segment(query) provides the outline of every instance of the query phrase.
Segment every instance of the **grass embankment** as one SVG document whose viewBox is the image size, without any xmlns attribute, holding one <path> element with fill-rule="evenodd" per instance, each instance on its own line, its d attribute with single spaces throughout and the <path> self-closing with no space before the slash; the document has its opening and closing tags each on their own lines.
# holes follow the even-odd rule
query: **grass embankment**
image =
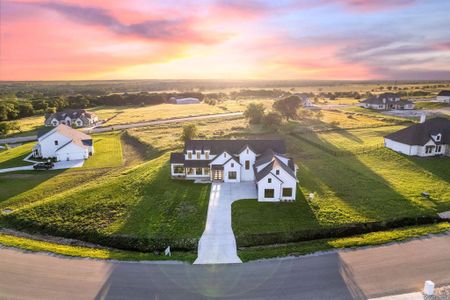
<svg viewBox="0 0 450 300">
<path fill-rule="evenodd" d="M 113 132 L 111 133 L 107 133 L 97 134 L 93 135 L 94 151 L 94 155 L 88 158 L 84 163 L 83 168 L 104 168 L 117 167 L 123 165 L 123 158 L 121 140 L 120 138 L 121 134 L 120 132 Z"/>
<path fill-rule="evenodd" d="M 0 169 L 30 165 L 33 164 L 22 160 L 26 157 L 26 156 L 30 154 L 34 143 L 27 143 L 16 147 L 4 150 L 0 152 Z"/>
<path fill-rule="evenodd" d="M 3 226 L 21 229 L 37 230 L 50 234 L 80 239 L 119 248 L 147 251 L 155 249 L 160 249 L 169 245 L 175 248 L 192 249 L 196 248 L 198 239 L 203 231 L 205 222 L 210 186 L 197 184 L 191 182 L 171 180 L 167 154 L 156 159 L 120 173 L 115 172 L 108 176 L 103 176 L 97 180 L 67 191 L 24 206 L 14 211 L 10 214 L 1 216 L 0 222 Z"/>
<path fill-rule="evenodd" d="M 337 249 L 379 245 L 392 242 L 398 242 L 430 234 L 434 234 L 446 232 L 450 229 L 450 223 L 440 223 L 423 226 L 416 226 L 406 227 L 388 231 L 382 231 L 353 236 L 344 238 L 325 239 L 289 244 L 264 247 L 254 247 L 238 249 L 238 256 L 244 261 L 249 261 L 253 260 L 287 256 L 296 256 L 308 254 L 316 252 Z"/>
<path fill-rule="evenodd" d="M 5 234 L 0 234 L 0 244 L 4 246 L 18 248 L 25 250 L 37 252 L 48 252 L 61 255 L 73 257 L 80 257 L 98 259 L 107 259 L 127 261 L 143 261 L 166 260 L 175 260 L 193 262 L 196 257 L 196 253 L 184 252 L 172 252 L 170 257 L 162 254 L 148 253 L 110 249 L 68 245 L 54 243 L 37 240 Z"/>
</svg>

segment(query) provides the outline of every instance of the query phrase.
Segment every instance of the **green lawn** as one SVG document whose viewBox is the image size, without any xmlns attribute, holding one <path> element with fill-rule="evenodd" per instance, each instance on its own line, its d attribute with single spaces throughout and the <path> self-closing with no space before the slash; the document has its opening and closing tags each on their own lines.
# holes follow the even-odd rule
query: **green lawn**
<svg viewBox="0 0 450 300">
<path fill-rule="evenodd" d="M 364 155 L 348 155 L 336 157 L 304 141 L 294 137 L 286 136 L 289 150 L 299 166 L 298 176 L 300 189 L 296 202 L 290 203 L 259 203 L 255 200 L 238 201 L 233 204 L 233 228 L 239 244 L 240 236 L 262 233 L 286 233 L 303 230 L 342 226 L 348 224 L 388 220 L 404 217 L 414 217 L 422 215 L 432 215 L 442 211 L 450 210 L 450 171 L 448 167 L 450 161 L 449 157 L 428 159 L 412 158 L 401 155 L 385 148 L 381 148 Z M 324 140 L 320 141 L 329 149 L 340 149 L 333 143 L 340 139 L 332 139 L 327 142 Z M 428 200 L 420 196 L 423 191 L 429 192 L 431 196 Z M 310 193 L 316 194 L 313 200 L 304 199 Z"/>
<path fill-rule="evenodd" d="M 99 243 L 116 239 L 120 236 L 132 239 L 142 239 L 130 246 L 121 244 L 120 247 L 131 247 L 145 249 L 153 247 L 154 240 L 179 240 L 178 247 L 196 248 L 197 240 L 204 230 L 209 194 L 210 185 L 201 185 L 190 182 L 171 180 L 169 173 L 168 154 L 131 169 L 109 176 L 105 176 L 86 184 L 55 195 L 19 208 L 9 215 L 3 215 L 0 219 L 0 224 L 20 228 L 39 229 L 48 233 L 89 240 Z M 105 239 L 98 241 L 99 236 Z"/>
<path fill-rule="evenodd" d="M 4 168 L 8 168 L 22 166 L 30 165 L 32 164 L 24 161 L 23 160 L 24 158 L 31 153 L 34 143 L 25 143 L 23 145 L 5 150 L 0 152 L 0 169 Z"/>
<path fill-rule="evenodd" d="M 379 245 L 391 242 L 397 242 L 430 234 L 434 234 L 446 232 L 450 230 L 450 223 L 440 223 L 430 225 L 406 227 L 387 231 L 380 231 L 343 238 L 325 239 L 267 247 L 257 247 L 243 248 L 238 250 L 238 255 L 244 262 L 254 260 L 288 256 L 298 256 L 313 253 L 319 251 L 323 251 L 335 249 L 348 248 Z"/>
<path fill-rule="evenodd" d="M 94 154 L 85 161 L 83 168 L 98 168 L 117 167 L 123 165 L 122 151 L 122 147 L 120 138 L 121 132 L 113 132 L 111 133 L 107 133 L 97 134 L 93 135 L 94 150 Z"/>
<path fill-rule="evenodd" d="M 101 248 L 97 248 L 81 246 L 67 245 L 14 236 L 0 233 L 0 244 L 4 246 L 18 248 L 30 251 L 41 252 L 49 252 L 61 255 L 73 257 L 83 257 L 97 259 L 110 259 L 126 261 L 142 261 L 165 260 L 178 260 L 190 262 L 194 261 L 196 257 L 196 253 L 184 252 L 172 252 L 170 257 L 163 254 L 156 254 L 152 252 L 148 253 Z"/>
<path fill-rule="evenodd" d="M 450 105 L 449 103 L 433 102 L 417 102 L 416 101 L 415 106 L 417 109 L 435 109 L 446 108 L 450 107 Z"/>
</svg>

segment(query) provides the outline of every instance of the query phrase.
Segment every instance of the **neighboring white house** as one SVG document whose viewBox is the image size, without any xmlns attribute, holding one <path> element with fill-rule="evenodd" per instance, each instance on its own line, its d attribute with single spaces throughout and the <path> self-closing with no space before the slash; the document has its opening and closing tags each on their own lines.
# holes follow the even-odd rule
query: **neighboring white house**
<svg viewBox="0 0 450 300">
<path fill-rule="evenodd" d="M 197 98 L 189 97 L 185 98 L 181 98 L 171 97 L 169 100 L 170 103 L 177 104 L 195 104 L 200 103 L 200 100 Z"/>
<path fill-rule="evenodd" d="M 302 102 L 302 106 L 306 108 L 309 107 L 313 107 L 315 106 L 312 102 L 310 98 L 310 95 L 306 93 L 297 93 L 293 95 L 296 96 L 300 98 Z"/>
<path fill-rule="evenodd" d="M 439 93 L 436 98 L 436 101 L 440 102 L 449 103 L 450 103 L 450 91 L 448 90 L 444 90 L 440 92 Z"/>
<path fill-rule="evenodd" d="M 69 126 L 82 127 L 88 127 L 94 125 L 98 122 L 98 117 L 94 113 L 90 113 L 83 109 L 76 110 L 66 110 L 46 115 L 45 124 L 47 126 L 51 126 L 55 127 L 61 124 L 64 124 Z"/>
<path fill-rule="evenodd" d="M 283 140 L 190 140 L 185 143 L 184 153 L 172 153 L 170 158 L 171 168 L 171 174 L 172 178 L 201 179 L 229 182 L 254 181 L 257 187 L 258 195 L 258 201 L 270 201 L 295 200 L 297 187 L 296 166 L 291 158 L 285 156 L 286 148 Z"/>
<path fill-rule="evenodd" d="M 384 143 L 386 147 L 398 152 L 408 155 L 425 157 L 441 155 L 445 155 L 450 156 L 450 120 L 442 117 L 426 120 L 424 114 L 421 118 L 421 123 L 413 125 L 388 135 L 384 137 Z"/>
<path fill-rule="evenodd" d="M 94 148 L 91 136 L 85 134 L 77 130 L 62 124 L 48 132 L 38 135 L 38 143 L 33 148 L 33 157 L 38 158 L 56 158 L 57 161 L 64 161 L 86 159 L 94 153 Z"/>
<path fill-rule="evenodd" d="M 393 109 L 400 110 L 405 110 L 414 109 L 414 103 L 409 100 L 402 100 L 398 94 L 394 93 L 383 93 L 383 94 L 372 96 L 362 101 L 361 102 L 363 107 L 378 110 L 389 110 Z"/>
</svg>

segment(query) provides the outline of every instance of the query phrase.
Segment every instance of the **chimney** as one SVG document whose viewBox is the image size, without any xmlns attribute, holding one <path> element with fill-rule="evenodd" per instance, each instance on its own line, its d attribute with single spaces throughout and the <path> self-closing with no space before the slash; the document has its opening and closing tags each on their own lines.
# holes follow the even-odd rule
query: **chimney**
<svg viewBox="0 0 450 300">
<path fill-rule="evenodd" d="M 420 123 L 424 123 L 426 119 L 426 115 L 424 114 L 423 113 L 420 117 Z"/>
</svg>

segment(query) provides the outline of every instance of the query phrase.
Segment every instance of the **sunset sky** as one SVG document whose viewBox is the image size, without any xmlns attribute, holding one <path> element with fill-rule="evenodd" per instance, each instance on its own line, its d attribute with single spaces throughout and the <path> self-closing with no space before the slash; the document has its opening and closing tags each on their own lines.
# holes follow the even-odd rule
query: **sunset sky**
<svg viewBox="0 0 450 300">
<path fill-rule="evenodd" d="M 120 0 L 116 1 L 84 0 L 41 1 L 37 0 L 1 0 L 0 80 L 7 80 L 156 79 L 393 79 L 450 79 L 450 0 L 422 0 L 368 0 L 230 1 Z"/>
</svg>

